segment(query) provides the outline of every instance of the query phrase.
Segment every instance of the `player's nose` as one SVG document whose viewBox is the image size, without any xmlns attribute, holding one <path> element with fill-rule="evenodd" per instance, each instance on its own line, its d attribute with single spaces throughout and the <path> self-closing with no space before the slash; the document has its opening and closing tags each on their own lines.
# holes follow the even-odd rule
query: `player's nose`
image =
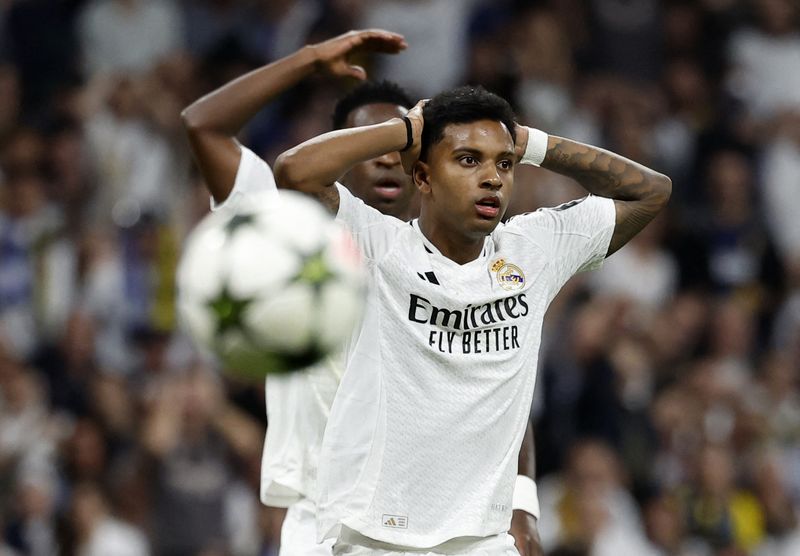
<svg viewBox="0 0 800 556">
<path fill-rule="evenodd" d="M 387 153 L 375 159 L 375 163 L 379 166 L 387 168 L 392 168 L 401 164 L 401 158 L 399 152 L 390 152 L 392 153 Z"/>
<path fill-rule="evenodd" d="M 503 182 L 499 174 L 496 169 L 494 170 L 489 170 L 482 178 L 481 187 L 487 189 L 498 190 L 503 187 Z"/>
</svg>

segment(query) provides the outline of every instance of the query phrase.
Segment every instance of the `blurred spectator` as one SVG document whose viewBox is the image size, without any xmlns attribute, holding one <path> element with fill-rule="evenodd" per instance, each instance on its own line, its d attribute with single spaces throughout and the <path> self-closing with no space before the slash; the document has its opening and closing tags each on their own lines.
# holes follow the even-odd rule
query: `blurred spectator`
<svg viewBox="0 0 800 556">
<path fill-rule="evenodd" d="M 181 2 L 185 24 L 186 42 L 189 52 L 196 57 L 202 57 L 223 41 L 235 35 L 243 24 L 245 19 L 236 0 L 190 0 Z"/>
<path fill-rule="evenodd" d="M 704 336 L 711 308 L 709 299 L 705 298 L 698 292 L 683 292 L 678 295 L 661 311 L 655 315 L 645 333 L 648 338 L 659 375 L 654 377 L 661 387 L 675 378 L 675 371 L 697 356 L 704 344 Z"/>
<path fill-rule="evenodd" d="M 678 187 L 673 193 L 673 198 L 680 203 L 685 203 L 698 198 L 697 193 L 689 190 L 696 153 L 699 145 L 699 135 L 714 122 L 718 109 L 715 105 L 715 100 L 712 82 L 697 61 L 691 58 L 674 58 L 667 63 L 662 77 L 664 85 L 664 110 L 654 127 L 652 140 L 654 149 L 653 155 L 659 166 L 673 178 Z"/>
<path fill-rule="evenodd" d="M 134 226 L 145 213 L 160 214 L 164 219 L 176 205 L 174 200 L 179 188 L 174 187 L 164 188 L 162 184 L 174 182 L 178 177 L 177 161 L 163 132 L 155 126 L 150 112 L 154 98 L 150 96 L 147 81 L 125 78 L 98 78 L 92 85 L 97 109 L 91 112 L 86 122 L 86 134 L 89 154 L 97 173 L 96 177 L 100 185 L 94 208 L 96 222 L 102 225 L 114 224 L 126 228 Z"/>
<path fill-rule="evenodd" d="M 660 48 L 663 31 L 661 3 L 657 0 L 640 0 L 636 2 L 630 2 L 626 0 L 589 0 L 592 34 L 590 57 L 594 65 L 602 71 L 613 73 L 632 80 L 656 80 L 660 70 L 661 56 Z"/>
<path fill-rule="evenodd" d="M 757 25 L 740 30 L 733 35 L 729 46 L 732 69 L 729 78 L 728 87 L 733 95 L 742 100 L 747 110 L 746 117 L 769 141 L 766 146 L 763 163 L 765 208 L 768 212 L 766 220 L 785 264 L 794 264 L 800 252 L 800 234 L 793 210 L 797 207 L 796 178 L 800 163 L 800 136 L 797 131 L 800 118 L 800 82 L 794 69 L 800 56 L 800 33 L 798 29 L 798 6 L 789 0 L 753 0 L 757 16 Z"/>
<path fill-rule="evenodd" d="M 664 229 L 664 215 L 651 224 L 631 242 L 626 249 L 618 252 L 606 262 L 601 270 L 591 275 L 590 280 L 593 290 L 599 295 L 629 298 L 637 307 L 652 311 L 663 307 L 671 300 L 677 289 L 678 271 L 677 265 L 671 255 L 660 247 L 660 242 Z"/>
<path fill-rule="evenodd" d="M 12 359 L 0 360 L 0 484 L 12 484 L 28 470 L 36 470 L 47 467 L 53 456 L 60 433 L 56 419 L 48 411 L 45 388 L 39 377 Z M 3 495 L 0 501 L 8 502 Z M 4 492 L 12 492 L 11 488 Z"/>
<path fill-rule="evenodd" d="M 61 208 L 47 201 L 45 179 L 42 168 L 44 144 L 41 135 L 32 130 L 19 130 L 7 143 L 0 162 L 5 173 L 5 182 L 0 190 L 0 256 L 3 260 L 0 273 L 0 333 L 18 356 L 29 357 L 43 339 L 50 338 L 64 321 L 73 295 L 74 273 L 74 253 L 70 244 L 59 236 L 63 223 Z"/>
<path fill-rule="evenodd" d="M 686 538 L 685 524 L 681 514 L 679 506 L 674 498 L 666 495 L 652 497 L 644 507 L 645 526 L 652 554 L 656 556 L 676 555 L 685 556 L 707 556 L 710 552 L 701 544 Z"/>
<path fill-rule="evenodd" d="M 567 453 L 574 442 L 582 436 L 598 436 L 609 442 L 619 442 L 621 408 L 616 399 L 613 372 L 608 353 L 608 344 L 614 330 L 615 302 L 599 299 L 580 306 L 566 320 L 570 329 L 555 331 L 556 340 L 551 340 L 553 347 L 543 362 L 540 385 L 544 399 L 543 415 L 535 436 L 539 460 L 537 468 L 540 472 L 551 472 L 561 467 L 565 462 Z"/>
<path fill-rule="evenodd" d="M 684 518 L 688 524 L 690 534 L 699 537 L 714 551 L 736 548 L 747 553 L 755 548 L 765 538 L 765 520 L 763 509 L 756 498 L 750 493 L 737 487 L 735 463 L 731 451 L 724 446 L 706 445 L 697 459 L 692 485 L 682 491 L 680 497 Z"/>
<path fill-rule="evenodd" d="M 756 12 L 756 22 L 734 32 L 729 43 L 729 58 L 732 68 L 729 77 L 728 86 L 734 96 L 739 98 L 745 103 L 750 115 L 760 121 L 772 119 L 777 122 L 784 113 L 795 111 L 800 107 L 800 78 L 795 70 L 800 51 L 800 36 L 797 29 L 798 17 L 797 6 L 790 0 L 750 0 Z"/>
<path fill-rule="evenodd" d="M 288 55 L 305 44 L 313 25 L 321 16 L 321 3 L 317 0 L 256 0 L 250 8 L 243 26 L 240 31 L 246 51 L 260 62 L 268 62 Z"/>
<path fill-rule="evenodd" d="M 542 511 L 539 527 L 543 548 L 549 551 L 559 546 L 587 548 L 591 554 L 599 556 L 618 554 L 646 554 L 646 547 L 636 504 L 627 492 L 622 483 L 621 471 L 615 455 L 608 446 L 601 442 L 584 440 L 576 443 L 572 449 L 565 473 L 560 476 L 553 476 L 540 483 L 539 492 Z"/>
<path fill-rule="evenodd" d="M 55 480 L 47 470 L 24 470 L 17 479 L 15 495 L 15 514 L 7 525 L 6 536 L 11 546 L 22 554 L 40 555 L 44 556 L 58 554 L 57 529 L 55 510 L 57 492 Z"/>
<path fill-rule="evenodd" d="M 46 131 L 46 142 L 45 165 L 48 176 L 48 198 L 64 209 L 65 231 L 70 234 L 72 240 L 77 239 L 87 224 L 88 206 L 94 193 L 90 166 L 83 137 L 83 130 L 79 122 L 64 117 L 53 122 Z"/>
<path fill-rule="evenodd" d="M 571 137 L 581 141 L 600 143 L 600 133 L 593 114 L 579 105 L 573 91 L 577 81 L 572 48 L 569 38 L 554 13 L 546 10 L 529 11 L 516 24 L 511 46 L 520 79 L 515 92 L 515 98 L 522 113 L 535 125 L 552 133 Z M 497 53 L 492 62 L 496 67 L 503 58 L 503 53 Z M 538 56 L 531 56 L 530 52 L 538 52 Z"/>
<path fill-rule="evenodd" d="M 754 489 L 765 514 L 765 526 L 767 534 L 782 544 L 794 531 L 798 526 L 797 511 L 791 496 L 784 463 L 788 460 L 783 458 L 781 453 L 776 450 L 767 450 L 762 454 L 757 455 L 754 465 Z"/>
<path fill-rule="evenodd" d="M 96 336 L 91 356 L 96 364 L 102 368 L 129 371 L 132 363 L 130 359 L 131 347 L 128 343 L 128 324 L 127 301 L 125 287 L 125 270 L 122 260 L 121 248 L 116 237 L 104 237 L 97 232 L 84 234 L 82 238 L 82 285 L 77 312 L 89 316 L 96 326 L 93 332 Z M 69 349 L 67 344 L 63 349 Z"/>
<path fill-rule="evenodd" d="M 793 266 L 800 264 L 800 223 L 795 217 L 800 206 L 797 193 L 800 182 L 800 124 L 800 115 L 788 116 L 786 121 L 780 126 L 778 135 L 766 148 L 762 162 L 765 209 L 765 219 L 784 265 Z"/>
<path fill-rule="evenodd" d="M 403 34 L 410 46 L 402 55 L 380 58 L 375 77 L 387 78 L 401 83 L 413 94 L 427 99 L 442 90 L 456 85 L 466 73 L 468 28 L 473 11 L 480 0 L 465 0 L 455 3 L 448 0 L 416 0 L 412 2 L 397 0 L 384 0 L 380 2 L 364 2 L 363 11 L 360 27 L 366 28 L 379 27 Z M 495 11 L 507 8 L 503 2 L 492 2 Z"/>
<path fill-rule="evenodd" d="M 765 420 L 764 425 L 766 429 L 761 434 L 785 448 L 799 447 L 800 435 L 800 394 L 797 389 L 800 378 L 797 365 L 783 352 L 773 352 L 765 356 L 762 363 L 758 382 L 752 395 L 748 397 L 748 404 Z M 800 498 L 800 488 L 794 488 L 794 496 Z"/>
<path fill-rule="evenodd" d="M 100 73 L 120 74 L 125 73 L 140 74 L 150 69 L 159 61 L 183 46 L 183 21 L 180 13 L 171 0 L 89 0 L 81 14 L 78 28 L 85 74 L 90 77 Z"/>
<path fill-rule="evenodd" d="M 78 485 L 73 493 L 70 516 L 75 530 L 75 547 L 74 552 L 76 556 L 148 556 L 150 552 L 147 541 L 143 533 L 130 525 L 113 518 L 110 514 L 107 502 L 98 487 L 90 482 L 83 482 Z"/>
<path fill-rule="evenodd" d="M 736 298 L 729 298 L 717 304 L 711 316 L 708 361 L 714 368 L 713 372 L 721 387 L 732 396 L 743 395 L 743 389 L 749 385 L 753 372 L 753 358 L 756 339 L 756 323 L 751 307 Z"/>
<path fill-rule="evenodd" d="M 695 223 L 707 239 L 710 277 L 714 285 L 721 289 L 757 286 L 759 279 L 775 281 L 776 276 L 766 274 L 774 270 L 775 258 L 771 243 L 760 220 L 756 208 L 757 198 L 754 190 L 752 165 L 746 156 L 733 150 L 723 150 L 716 153 L 710 158 L 707 168 L 707 188 L 710 206 L 707 220 Z"/>
<path fill-rule="evenodd" d="M 155 475 L 153 530 L 153 547 L 158 554 L 190 554 L 243 541 L 231 537 L 233 533 L 242 531 L 241 527 L 234 531 L 225 527 L 231 523 L 239 525 L 256 520 L 253 514 L 239 516 L 239 521 L 226 519 L 227 511 L 236 506 L 227 496 L 237 495 L 236 480 L 232 473 L 231 458 L 238 457 L 244 460 L 260 457 L 260 431 L 247 417 L 226 405 L 219 381 L 203 368 L 196 368 L 187 375 L 166 383 L 152 402 L 144 425 L 143 440 L 145 448 L 153 460 Z M 247 496 L 255 500 L 255 490 L 246 489 Z"/>
</svg>

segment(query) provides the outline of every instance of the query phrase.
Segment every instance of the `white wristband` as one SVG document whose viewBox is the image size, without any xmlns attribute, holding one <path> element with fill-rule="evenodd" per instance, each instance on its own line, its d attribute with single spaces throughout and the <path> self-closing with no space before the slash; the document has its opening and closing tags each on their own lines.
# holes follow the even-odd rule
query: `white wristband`
<svg viewBox="0 0 800 556">
<path fill-rule="evenodd" d="M 539 520 L 540 510 L 537 487 L 535 481 L 529 477 L 524 475 L 517 475 L 512 500 L 512 508 L 515 510 L 522 510 Z"/>
<path fill-rule="evenodd" d="M 548 134 L 538 129 L 528 127 L 528 138 L 525 151 L 520 161 L 521 164 L 527 164 L 536 166 L 540 166 L 546 155 L 548 143 Z"/>
</svg>

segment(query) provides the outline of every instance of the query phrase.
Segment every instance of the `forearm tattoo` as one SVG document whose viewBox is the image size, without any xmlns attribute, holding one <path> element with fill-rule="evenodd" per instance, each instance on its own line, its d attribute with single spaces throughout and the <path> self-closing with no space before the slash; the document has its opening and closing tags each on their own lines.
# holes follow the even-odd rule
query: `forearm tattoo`
<svg viewBox="0 0 800 556">
<path fill-rule="evenodd" d="M 616 206 L 616 224 L 609 248 L 608 256 L 619 249 L 647 225 L 665 205 L 669 197 L 671 186 L 669 178 L 633 161 L 605 150 L 570 140 L 552 136 L 546 156 L 541 166 L 547 169 L 574 179 L 588 191 L 596 195 L 614 199 Z"/>
</svg>

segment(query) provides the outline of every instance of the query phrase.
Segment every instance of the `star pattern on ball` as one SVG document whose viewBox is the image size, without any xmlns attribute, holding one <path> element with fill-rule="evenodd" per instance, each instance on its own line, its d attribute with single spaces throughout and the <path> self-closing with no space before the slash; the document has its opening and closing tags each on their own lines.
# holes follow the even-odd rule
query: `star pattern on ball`
<svg viewBox="0 0 800 556">
<path fill-rule="evenodd" d="M 236 231 L 244 226 L 252 224 L 255 219 L 254 215 L 245 213 L 246 214 L 236 214 L 226 222 L 224 227 L 227 237 L 232 236 Z"/>
<path fill-rule="evenodd" d="M 243 298 L 234 296 L 230 291 L 226 283 L 215 298 L 208 301 L 207 305 L 212 313 L 216 316 L 217 324 L 217 334 L 222 334 L 230 330 L 238 330 L 245 331 L 243 317 L 249 305 L 253 302 L 253 298 Z"/>
<path fill-rule="evenodd" d="M 334 276 L 330 270 L 324 258 L 323 252 L 321 250 L 306 256 L 301 259 L 300 269 L 297 274 L 292 278 L 291 282 L 298 282 L 307 284 L 318 290 L 323 284 Z"/>
</svg>

